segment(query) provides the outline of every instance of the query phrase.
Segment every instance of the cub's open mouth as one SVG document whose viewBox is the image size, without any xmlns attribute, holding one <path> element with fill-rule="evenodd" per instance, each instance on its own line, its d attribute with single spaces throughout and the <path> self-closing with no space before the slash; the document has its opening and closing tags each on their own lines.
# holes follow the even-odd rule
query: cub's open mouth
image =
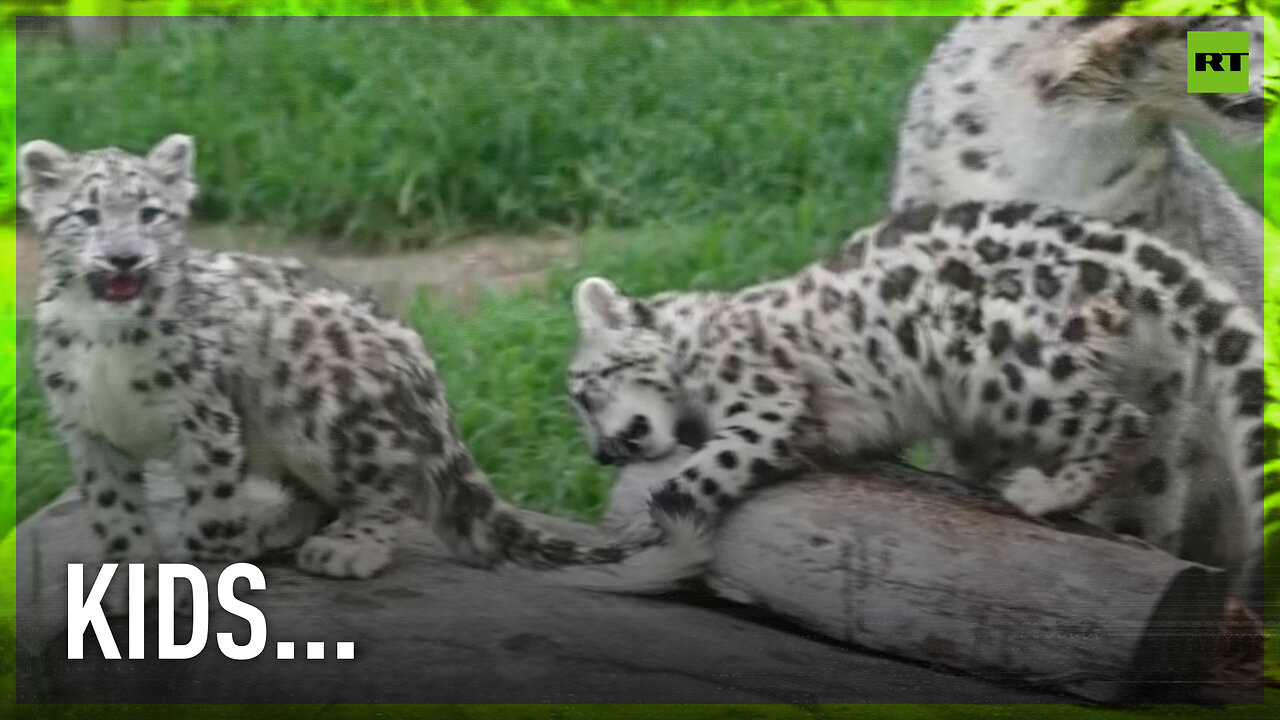
<svg viewBox="0 0 1280 720">
<path fill-rule="evenodd" d="M 146 272 L 129 272 L 115 273 L 99 272 L 89 274 L 87 278 L 92 292 L 97 299 L 113 302 L 126 302 L 132 300 L 140 295 L 146 281 Z"/>
</svg>

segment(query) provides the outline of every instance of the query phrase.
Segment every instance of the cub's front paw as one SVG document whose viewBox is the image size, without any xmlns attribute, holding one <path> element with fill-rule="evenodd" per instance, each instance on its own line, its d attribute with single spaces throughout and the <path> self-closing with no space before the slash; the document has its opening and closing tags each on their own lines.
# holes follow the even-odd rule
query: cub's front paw
<svg viewBox="0 0 1280 720">
<path fill-rule="evenodd" d="M 1063 497 L 1043 472 L 1033 467 L 1025 467 L 1012 472 L 1007 479 L 1007 483 L 1002 492 L 1003 498 L 1025 514 L 1034 517 L 1041 517 L 1048 514 L 1069 509 L 1074 504 L 1072 498 Z"/>
<path fill-rule="evenodd" d="M 360 537 L 348 538 L 317 535 L 304 542 L 297 552 L 297 566 L 305 572 L 326 577 L 364 579 L 374 575 L 389 565 L 391 558 L 391 549 L 389 545 Z"/>
</svg>

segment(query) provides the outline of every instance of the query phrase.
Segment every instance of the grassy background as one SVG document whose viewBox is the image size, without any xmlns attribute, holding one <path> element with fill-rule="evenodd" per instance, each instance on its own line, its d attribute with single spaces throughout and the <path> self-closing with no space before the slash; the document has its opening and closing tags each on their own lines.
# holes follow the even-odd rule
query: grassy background
<svg viewBox="0 0 1280 720">
<path fill-rule="evenodd" d="M 178 21 L 157 42 L 137 43 L 104 57 L 33 41 L 19 45 L 18 141 L 44 135 L 72 147 L 144 147 L 179 128 L 198 137 L 204 195 L 199 212 L 205 220 L 256 221 L 370 247 L 417 245 L 478 230 L 531 230 L 547 224 L 627 226 L 653 219 L 703 219 L 813 197 L 837 204 L 859 190 L 848 182 L 883 163 L 884 147 L 865 138 L 885 137 L 908 76 L 948 21 L 928 18 L 891 21 L 851 19 L 473 18 L 257 19 Z M 867 33 L 865 25 L 893 28 L 888 33 Z"/>
<path fill-rule="evenodd" d="M 574 280 L 589 274 L 607 275 L 635 294 L 675 287 L 728 287 L 770 278 L 797 269 L 881 212 L 901 104 L 932 47 L 951 19 L 314 19 L 177 22 L 158 39 L 107 53 L 77 53 L 48 42 L 22 42 L 18 55 L 18 141 L 44 136 L 76 149 L 114 144 L 141 152 L 166 132 L 185 131 L 198 137 L 202 220 L 263 224 L 372 251 L 427 245 L 485 231 L 519 232 L 566 226 L 585 235 L 584 250 L 573 267 L 555 271 L 548 292 L 487 297 L 467 311 L 423 296 L 409 314 L 434 351 L 467 440 L 503 495 L 530 507 L 582 518 L 594 518 L 607 496 L 610 472 L 591 463 L 563 392 L 563 369 L 575 336 L 568 298 Z M 69 479 L 61 445 L 46 424 L 29 363 L 30 328 L 20 324 L 18 386 L 18 516 L 23 517 L 49 500 Z M 1252 201 L 1261 200 L 1261 153 L 1212 144 L 1210 151 Z"/>
</svg>

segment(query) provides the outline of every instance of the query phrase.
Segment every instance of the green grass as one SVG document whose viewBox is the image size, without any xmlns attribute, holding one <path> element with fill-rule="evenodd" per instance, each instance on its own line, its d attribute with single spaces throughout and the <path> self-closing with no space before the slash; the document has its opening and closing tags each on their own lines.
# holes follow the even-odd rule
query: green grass
<svg viewBox="0 0 1280 720">
<path fill-rule="evenodd" d="M 368 246 L 421 245 L 443 237 L 493 229 L 530 230 L 550 225 L 624 227 L 655 219 L 695 222 L 816 196 L 832 204 L 878 188 L 848 182 L 883 163 L 894 116 L 917 69 L 950 20 L 937 18 L 871 20 L 807 18 L 435 18 L 281 19 L 179 19 L 158 39 L 99 54 L 24 38 L 18 50 L 18 141 L 44 137 L 77 149 L 113 144 L 142 152 L 167 132 L 184 131 L 198 138 L 204 196 L 200 208 L 203 220 L 264 223 L 311 235 L 335 236 Z"/>
<path fill-rule="evenodd" d="M 219 22 L 178 22 L 160 39 L 123 48 L 107 58 L 42 42 L 23 42 L 18 56 L 18 140 L 47 137 L 75 149 L 113 144 L 140 152 L 169 131 L 197 136 L 202 219 L 268 225 L 311 237 L 336 235 L 359 247 L 405 246 L 491 228 L 509 232 L 565 225 L 581 228 L 591 237 L 578 271 L 558 275 L 548 296 L 491 297 L 470 314 L 424 300 L 411 314 L 436 354 L 468 441 L 503 493 L 519 503 L 579 517 L 592 517 L 607 496 L 608 476 L 590 462 L 563 396 L 561 373 L 574 337 L 566 298 L 574 277 L 590 272 L 608 274 L 636 293 L 672 286 L 741 285 L 796 267 L 878 212 L 891 159 L 897 116 L 917 71 L 950 19 L 879 20 L 874 33 L 848 19 L 459 19 L 292 20 L 239 19 L 231 32 Z M 40 390 L 30 371 L 30 327 L 18 327 L 18 518 L 46 504 L 69 480 L 65 452 L 44 419 Z"/>
<path fill-rule="evenodd" d="M 574 281 L 591 273 L 611 277 L 627 292 L 740 286 L 796 270 L 881 212 L 900 108 L 932 45 L 951 20 L 926 18 L 881 22 L 872 30 L 848 19 L 445 19 L 402 21 L 240 20 L 233 33 L 210 23 L 181 23 L 158 42 L 121 49 L 109 62 L 41 44 L 22 47 L 18 63 L 20 140 L 43 135 L 75 148 L 113 143 L 140 151 L 166 132 L 189 131 L 199 139 L 204 218 L 267 224 L 311 236 L 333 232 L 362 247 L 380 247 L 488 228 L 511 232 L 564 223 L 581 227 L 588 242 L 575 267 L 554 274 L 548 293 L 487 297 L 465 312 L 441 300 L 422 298 L 409 315 L 435 354 L 466 440 L 503 494 L 521 505 L 585 519 L 595 517 L 607 497 L 611 472 L 591 462 L 563 392 L 563 372 L 575 335 L 568 296 Z M 30 328 L 19 326 L 18 405 L 18 518 L 42 506 L 70 480 L 64 451 L 44 418 L 40 393 L 30 371 Z M 1248 197 L 1261 198 L 1257 150 L 1214 146 L 1214 157 Z"/>
</svg>

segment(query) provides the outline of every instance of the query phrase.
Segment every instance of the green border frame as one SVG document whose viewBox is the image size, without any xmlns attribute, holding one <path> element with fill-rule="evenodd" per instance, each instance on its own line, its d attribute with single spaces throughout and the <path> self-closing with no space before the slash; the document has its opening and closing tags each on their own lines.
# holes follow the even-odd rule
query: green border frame
<svg viewBox="0 0 1280 720">
<path fill-rule="evenodd" d="M 741 15 L 958 16 L 967 14 L 1064 15 L 1088 14 L 1086 0 L 669 0 L 261 0 L 76 0 L 52 1 L 26 0 L 0 7 L 0 156 L 4 160 L 0 180 L 0 512 L 14 518 L 16 482 L 15 373 L 16 283 L 15 270 L 16 41 L 13 16 L 19 14 L 86 16 L 141 15 L 174 16 L 197 15 L 562 15 L 597 16 L 628 15 Z M 0 540 L 0 708 L 14 707 L 13 716 L 37 718 L 125 717 L 132 718 L 257 718 L 262 717 L 389 718 L 435 716 L 462 718 L 525 718 L 545 716 L 570 720 L 608 715 L 621 718 L 691 717 L 716 718 L 819 718 L 871 717 L 960 718 L 1083 717 L 1098 718 L 1231 718 L 1260 717 L 1267 707 L 1280 706 L 1280 690 L 1267 689 L 1264 704 L 1213 708 L 1174 706 L 1103 708 L 1069 705 L 447 705 L 16 705 L 14 665 L 15 597 L 15 532 Z M 1265 327 L 1280 323 L 1280 118 L 1273 117 L 1265 142 L 1266 290 Z M 1269 18 L 1266 29 L 1268 85 L 1276 87 L 1279 0 L 1249 0 L 1248 4 Z M 1148 0 L 1133 3 L 1124 14 L 1163 15 L 1187 4 L 1178 0 Z M 1280 383 L 1280 333 L 1267 333 L 1267 374 L 1269 388 Z M 1280 404 L 1267 406 L 1269 424 L 1280 427 Z M 1270 637 L 1267 662 L 1273 670 L 1279 660 Z M 1206 12 L 1213 12 L 1214 1 L 1202 0 Z"/>
</svg>

